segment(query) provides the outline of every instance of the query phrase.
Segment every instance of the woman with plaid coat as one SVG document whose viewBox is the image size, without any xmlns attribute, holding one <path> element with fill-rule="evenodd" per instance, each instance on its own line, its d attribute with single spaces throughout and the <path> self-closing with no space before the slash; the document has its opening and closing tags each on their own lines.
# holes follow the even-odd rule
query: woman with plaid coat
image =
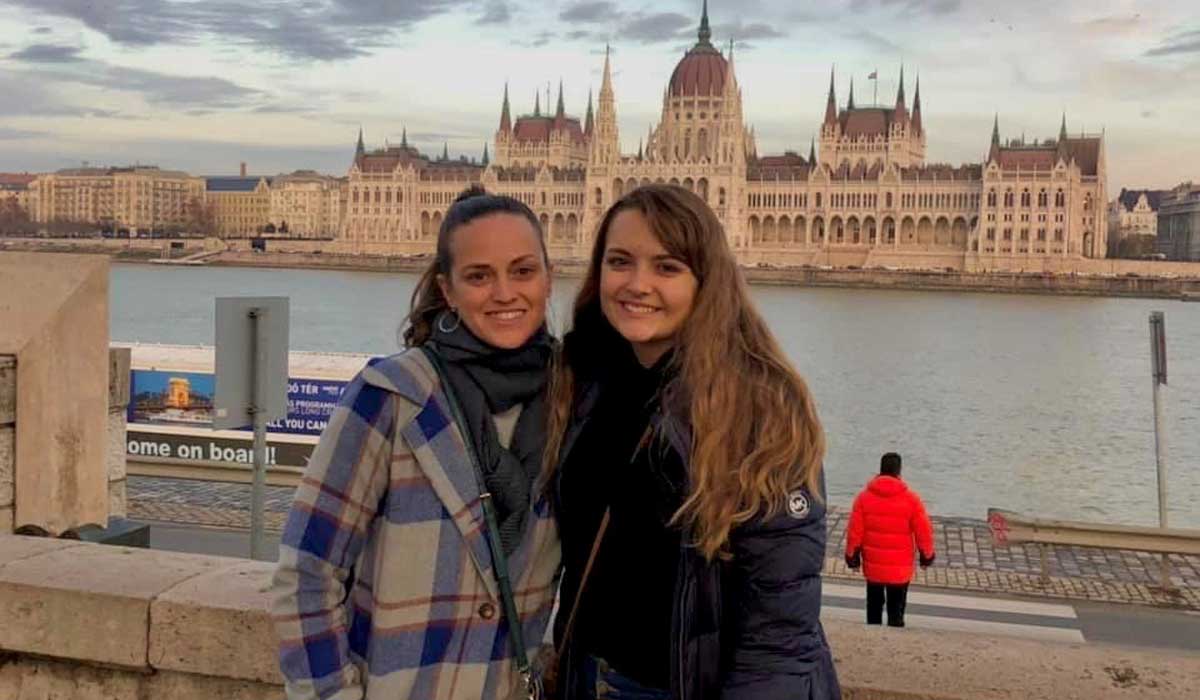
<svg viewBox="0 0 1200 700">
<path fill-rule="evenodd" d="M 437 258 L 417 287 L 405 337 L 408 351 L 372 362 L 348 385 L 308 465 L 285 526 L 274 584 L 274 614 L 289 699 L 383 700 L 504 699 L 519 685 L 511 632 L 497 579 L 493 546 L 503 550 L 527 655 L 532 657 L 543 638 L 553 605 L 560 560 L 557 530 L 536 480 L 544 447 L 546 369 L 553 347 L 543 325 L 551 275 L 538 219 L 521 202 L 475 190 L 465 191 L 450 209 L 439 233 Z M 485 524 L 484 497 L 491 499 L 496 531 Z"/>
</svg>

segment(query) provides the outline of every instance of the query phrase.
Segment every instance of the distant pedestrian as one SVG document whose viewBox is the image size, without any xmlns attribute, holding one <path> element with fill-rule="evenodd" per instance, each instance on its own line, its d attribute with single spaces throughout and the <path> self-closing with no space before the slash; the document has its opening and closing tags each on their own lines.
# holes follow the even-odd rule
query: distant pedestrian
<svg viewBox="0 0 1200 700">
<path fill-rule="evenodd" d="M 851 569 L 862 567 L 867 583 L 867 624 L 878 625 L 882 623 L 882 613 L 886 603 L 889 627 L 903 627 L 908 587 L 914 573 L 914 556 L 919 554 L 919 562 L 923 569 L 934 563 L 935 555 L 931 522 L 920 496 L 901 479 L 901 455 L 887 452 L 881 459 L 880 474 L 872 479 L 855 499 L 847 531 L 846 562 Z"/>
</svg>

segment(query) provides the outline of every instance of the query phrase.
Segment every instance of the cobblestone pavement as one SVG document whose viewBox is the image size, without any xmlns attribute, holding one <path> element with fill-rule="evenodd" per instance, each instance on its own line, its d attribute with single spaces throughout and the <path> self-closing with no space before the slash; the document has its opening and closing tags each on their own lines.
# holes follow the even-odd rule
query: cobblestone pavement
<svg viewBox="0 0 1200 700">
<path fill-rule="evenodd" d="M 1042 580 L 1039 546 L 1035 545 L 994 546 L 986 522 L 964 518 L 934 517 L 937 564 L 916 574 L 914 585 L 1006 594 L 1166 606 L 1200 610 L 1200 556 L 1170 556 L 1173 581 L 1179 592 L 1164 592 L 1158 587 L 1160 554 L 1061 546 L 1048 547 L 1049 579 Z M 128 480 L 129 516 L 135 519 L 238 529 L 249 528 L 249 485 L 131 476 Z M 848 512 L 835 506 L 830 510 L 826 573 L 831 578 L 858 580 L 861 575 L 846 568 L 842 556 Z M 292 496 L 292 487 L 266 487 L 265 521 L 268 529 L 281 531 Z"/>
</svg>

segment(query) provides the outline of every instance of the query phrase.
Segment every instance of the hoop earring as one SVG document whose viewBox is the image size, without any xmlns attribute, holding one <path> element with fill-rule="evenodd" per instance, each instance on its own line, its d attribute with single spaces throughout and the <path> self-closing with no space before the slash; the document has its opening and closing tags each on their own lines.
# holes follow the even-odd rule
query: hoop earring
<svg viewBox="0 0 1200 700">
<path fill-rule="evenodd" d="M 436 324 L 436 329 L 443 333 L 451 333 L 458 329 L 461 323 L 461 318 L 455 309 L 449 309 L 438 316 Z M 449 327 L 445 327 L 445 319 L 451 315 L 454 317 L 453 325 Z"/>
</svg>

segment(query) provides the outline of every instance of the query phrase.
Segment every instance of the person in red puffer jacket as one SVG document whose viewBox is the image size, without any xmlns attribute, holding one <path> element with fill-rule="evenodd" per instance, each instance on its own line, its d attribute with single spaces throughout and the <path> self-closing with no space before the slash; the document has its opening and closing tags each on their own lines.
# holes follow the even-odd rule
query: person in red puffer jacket
<svg viewBox="0 0 1200 700">
<path fill-rule="evenodd" d="M 882 455 L 880 474 L 872 479 L 855 499 L 848 527 L 845 556 L 847 564 L 852 570 L 862 566 L 867 583 L 867 624 L 878 625 L 882 623 L 883 609 L 886 603 L 889 627 L 903 627 L 908 587 L 914 573 L 914 555 L 918 554 L 921 567 L 931 566 L 935 558 L 932 525 L 921 498 L 900 479 L 901 457 L 896 452 Z"/>
</svg>

